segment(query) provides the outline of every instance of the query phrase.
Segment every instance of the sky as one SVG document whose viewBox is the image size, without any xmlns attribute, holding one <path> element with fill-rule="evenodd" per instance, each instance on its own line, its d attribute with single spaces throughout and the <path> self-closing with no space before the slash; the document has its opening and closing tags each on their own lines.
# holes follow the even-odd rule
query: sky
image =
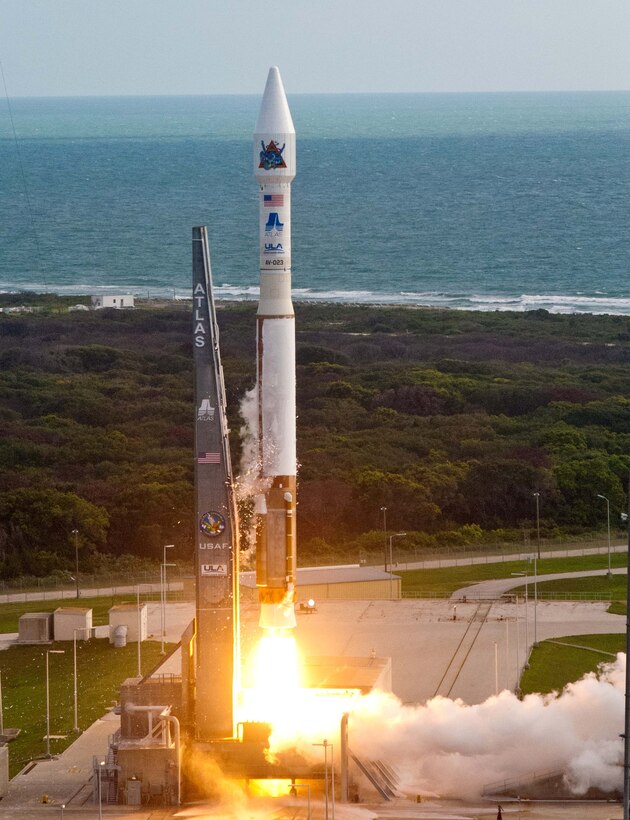
<svg viewBox="0 0 630 820">
<path fill-rule="evenodd" d="M 8 96 L 260 94 L 269 65 L 279 65 L 288 93 L 521 91 L 630 89 L 630 2 L 626 0 L 283 0 L 47 0 L 0 0 L 0 55 Z"/>
</svg>

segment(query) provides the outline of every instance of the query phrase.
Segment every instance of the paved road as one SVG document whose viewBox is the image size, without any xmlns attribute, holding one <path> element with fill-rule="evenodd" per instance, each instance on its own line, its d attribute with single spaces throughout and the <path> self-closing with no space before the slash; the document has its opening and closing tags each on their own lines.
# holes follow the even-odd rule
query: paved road
<svg viewBox="0 0 630 820">
<path fill-rule="evenodd" d="M 509 578 L 487 580 L 456 590 L 451 597 L 451 601 L 459 601 L 465 598 L 469 600 L 495 600 L 512 589 L 523 587 L 526 580 L 524 576 L 514 576 Z M 538 575 L 538 582 L 542 583 L 555 580 L 599 576 L 607 576 L 607 570 L 596 570 Z M 534 578 L 530 573 L 528 580 L 529 593 L 532 597 L 534 593 Z M 621 575 L 627 574 L 626 568 L 617 568 L 612 570 L 612 574 Z"/>
</svg>

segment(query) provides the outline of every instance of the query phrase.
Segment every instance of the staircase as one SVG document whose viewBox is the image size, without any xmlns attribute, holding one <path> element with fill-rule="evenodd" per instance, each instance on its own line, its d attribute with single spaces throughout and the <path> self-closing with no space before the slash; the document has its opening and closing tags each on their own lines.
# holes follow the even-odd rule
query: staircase
<svg viewBox="0 0 630 820">
<path fill-rule="evenodd" d="M 398 777 L 396 773 L 388 764 L 383 761 L 377 760 L 363 760 L 356 755 L 350 750 L 348 750 L 349 757 L 366 777 L 374 787 L 383 799 L 389 801 L 399 796 L 398 789 Z"/>
</svg>

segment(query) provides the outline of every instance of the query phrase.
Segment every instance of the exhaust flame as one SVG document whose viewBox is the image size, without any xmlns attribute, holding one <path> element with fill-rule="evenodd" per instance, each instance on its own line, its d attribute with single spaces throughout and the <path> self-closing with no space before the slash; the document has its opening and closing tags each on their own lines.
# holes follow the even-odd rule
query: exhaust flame
<svg viewBox="0 0 630 820">
<path fill-rule="evenodd" d="M 623 744 L 618 737 L 623 728 L 625 657 L 621 652 L 614 663 L 603 664 L 597 674 L 591 673 L 558 693 L 528 695 L 521 701 L 507 690 L 479 704 L 470 705 L 438 696 L 423 705 L 404 705 L 393 694 L 376 691 L 364 696 L 354 691 L 342 692 L 300 688 L 298 659 L 292 636 L 269 636 L 260 645 L 257 684 L 243 693 L 244 719 L 272 722 L 271 757 L 293 748 L 313 763 L 320 759 L 322 750 L 312 745 L 326 738 L 338 749 L 340 720 L 343 712 L 349 712 L 350 747 L 355 754 L 368 760 L 384 760 L 398 771 L 403 791 L 466 799 L 477 799 L 488 783 L 529 778 L 534 772 L 561 772 L 572 793 L 583 796 L 591 786 L 609 792 L 622 787 Z"/>
<path fill-rule="evenodd" d="M 269 753 L 271 757 L 283 750 L 295 749 L 308 759 L 318 760 L 322 753 L 313 749 L 312 744 L 326 737 L 332 740 L 338 735 L 341 716 L 360 696 L 353 690 L 343 691 L 305 688 L 301 675 L 301 661 L 293 632 L 285 630 L 266 630 L 251 656 L 249 667 L 244 676 L 245 686 L 240 693 L 238 712 L 238 721 L 256 721 L 272 724 Z"/>
</svg>

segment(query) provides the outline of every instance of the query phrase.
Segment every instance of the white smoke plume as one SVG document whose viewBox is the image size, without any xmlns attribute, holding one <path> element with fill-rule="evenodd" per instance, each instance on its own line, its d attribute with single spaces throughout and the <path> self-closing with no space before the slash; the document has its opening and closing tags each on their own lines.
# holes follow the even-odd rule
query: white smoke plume
<svg viewBox="0 0 630 820">
<path fill-rule="evenodd" d="M 622 788 L 623 745 L 620 736 L 624 723 L 625 655 L 620 652 L 615 662 L 601 665 L 598 673 L 590 673 L 577 682 L 567 685 L 561 693 L 527 695 L 522 701 L 507 690 L 476 705 L 467 705 L 461 701 L 437 697 L 422 705 L 404 705 L 391 693 L 376 692 L 352 700 L 328 701 L 325 714 L 313 705 L 314 720 L 309 722 L 309 712 L 302 703 L 292 725 L 297 735 L 283 737 L 274 752 L 292 746 L 310 759 L 317 760 L 322 754 L 311 745 L 326 736 L 339 749 L 338 726 L 342 711 L 349 711 L 349 744 L 354 754 L 367 760 L 383 760 L 396 769 L 401 779 L 401 788 L 409 793 L 420 793 L 463 799 L 476 799 L 485 786 L 502 781 L 526 780 L 536 774 L 561 772 L 567 784 L 576 795 L 583 795 L 591 786 L 610 791 Z"/>
<path fill-rule="evenodd" d="M 369 759 L 383 759 L 398 769 L 408 789 L 471 799 L 480 795 L 485 785 L 500 781 L 526 778 L 534 774 L 561 770 L 575 795 L 583 795 L 591 786 L 610 791 L 622 787 L 623 744 L 619 737 L 624 725 L 625 655 L 620 653 L 614 663 L 602 665 L 598 674 L 590 673 L 577 682 L 567 685 L 562 693 L 528 695 L 521 701 L 508 691 L 473 706 L 440 697 L 432 699 L 424 706 L 405 706 L 394 696 L 378 692 L 361 699 L 351 717 L 350 744 L 354 752 Z"/>
<path fill-rule="evenodd" d="M 239 411 L 244 423 L 240 429 L 240 433 L 242 444 L 240 470 L 237 480 L 237 492 L 239 500 L 252 496 L 257 492 L 257 480 L 260 470 L 260 464 L 258 450 L 258 390 L 256 384 L 252 389 L 246 392 L 241 401 Z"/>
<path fill-rule="evenodd" d="M 239 473 L 236 478 L 235 487 L 236 496 L 239 504 L 252 503 L 254 497 L 268 489 L 269 480 L 263 480 L 260 475 L 260 461 L 258 441 L 258 387 L 256 384 L 252 389 L 246 392 L 241 402 L 239 410 L 244 423 L 240 429 L 242 448 Z M 248 544 L 241 552 L 241 561 L 247 562 L 253 560 L 255 548 L 255 538 L 254 523 L 247 534 Z"/>
</svg>

